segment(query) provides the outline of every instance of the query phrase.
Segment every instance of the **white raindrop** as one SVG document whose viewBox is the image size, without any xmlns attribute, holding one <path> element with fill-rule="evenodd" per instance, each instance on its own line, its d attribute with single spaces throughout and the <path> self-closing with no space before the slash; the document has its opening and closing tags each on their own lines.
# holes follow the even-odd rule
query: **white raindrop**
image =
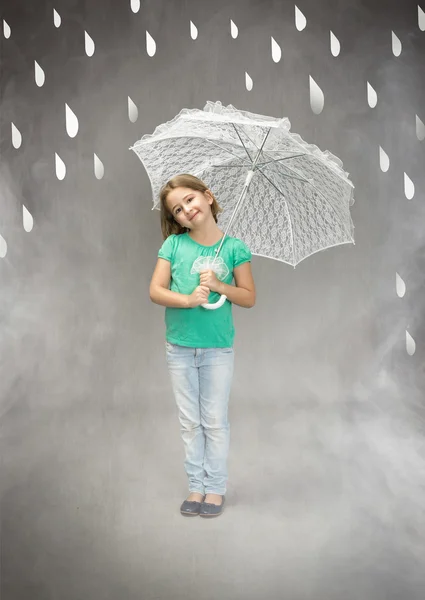
<svg viewBox="0 0 425 600">
<path fill-rule="evenodd" d="M 66 174 L 66 166 L 62 159 L 61 159 L 57 153 L 55 153 L 55 170 L 57 178 L 61 181 L 65 178 Z"/>
<path fill-rule="evenodd" d="M 416 344 L 413 338 L 406 329 L 406 349 L 407 353 L 411 356 L 413 356 L 416 350 Z"/>
<path fill-rule="evenodd" d="M 419 28 L 421 31 L 425 31 L 425 13 L 419 5 L 418 6 L 418 24 Z"/>
<path fill-rule="evenodd" d="M 135 14 L 139 12 L 140 8 L 141 5 L 140 0 L 130 0 L 130 3 L 131 9 Z"/>
<path fill-rule="evenodd" d="M 55 27 L 58 28 L 61 26 L 61 18 L 57 11 L 54 8 L 53 10 L 53 19 Z"/>
<path fill-rule="evenodd" d="M 387 172 L 389 168 L 390 164 L 390 160 L 388 155 L 387 154 L 382 148 L 383 147 L 379 147 L 379 151 L 380 167 L 383 172 Z"/>
<path fill-rule="evenodd" d="M 377 103 L 377 94 L 374 88 L 367 81 L 367 98 L 369 106 L 372 108 L 376 107 Z"/>
<path fill-rule="evenodd" d="M 104 166 L 102 162 L 95 153 L 94 155 L 94 171 L 95 175 L 98 180 L 102 179 L 104 175 Z"/>
<path fill-rule="evenodd" d="M 197 39 L 198 35 L 198 30 L 197 28 L 191 20 L 190 23 L 190 34 L 192 39 L 195 40 Z"/>
<path fill-rule="evenodd" d="M 324 105 L 324 96 L 323 92 L 314 79 L 313 79 L 310 74 L 309 78 L 310 84 L 310 103 L 312 111 L 316 114 L 320 114 L 322 112 Z"/>
<path fill-rule="evenodd" d="M 4 258 L 6 256 L 7 252 L 7 244 L 5 240 L 0 233 L 0 258 Z"/>
<path fill-rule="evenodd" d="M 155 56 L 156 50 L 156 44 L 154 40 L 147 30 L 146 33 L 146 40 L 147 54 L 151 57 Z"/>
<path fill-rule="evenodd" d="M 93 55 L 95 51 L 95 44 L 93 40 L 89 34 L 85 30 L 85 51 L 88 57 L 94 56 Z"/>
<path fill-rule="evenodd" d="M 75 114 L 70 107 L 66 104 L 65 103 L 66 113 L 66 130 L 67 132 L 70 137 L 74 137 L 77 135 L 79 127 L 79 123 L 77 118 Z"/>
<path fill-rule="evenodd" d="M 419 141 L 423 141 L 425 138 L 425 126 L 421 119 L 416 114 L 416 135 Z"/>
<path fill-rule="evenodd" d="M 410 200 L 414 197 L 415 191 L 415 187 L 413 182 L 410 178 L 405 172 L 404 175 L 404 189 L 405 195 L 408 200 Z"/>
<path fill-rule="evenodd" d="M 11 29 L 7 22 L 4 19 L 3 21 L 3 31 L 5 39 L 9 39 L 11 35 Z"/>
<path fill-rule="evenodd" d="M 275 63 L 277 63 L 281 60 L 281 56 L 282 54 L 280 45 L 275 41 L 273 37 L 271 37 L 271 48 L 272 58 Z"/>
<path fill-rule="evenodd" d="M 245 74 L 245 82 L 246 88 L 249 92 L 250 91 L 253 89 L 253 81 L 252 79 L 246 71 Z"/>
<path fill-rule="evenodd" d="M 307 23 L 305 15 L 300 11 L 296 5 L 295 6 L 295 24 L 298 31 L 302 31 L 306 26 Z"/>
<path fill-rule="evenodd" d="M 330 44 L 331 52 L 334 57 L 337 57 L 340 53 L 340 43 L 338 39 L 333 33 L 334 32 L 330 31 Z"/>
<path fill-rule="evenodd" d="M 129 96 L 128 99 L 128 111 L 129 119 L 133 124 L 138 118 L 138 110 L 136 105 Z"/>
<path fill-rule="evenodd" d="M 235 39 L 238 37 L 238 28 L 235 23 L 231 20 L 230 21 L 230 26 L 231 36 L 234 40 Z"/>
<path fill-rule="evenodd" d="M 394 32 L 393 30 L 392 32 L 392 49 L 394 56 L 398 57 L 401 53 L 402 49 L 402 45 L 400 40 Z"/>
<path fill-rule="evenodd" d="M 30 232 L 33 228 L 33 218 L 31 214 L 23 204 L 23 225 L 24 229 L 26 232 Z"/>
<path fill-rule="evenodd" d="M 404 281 L 398 273 L 396 273 L 396 291 L 397 295 L 401 298 L 404 297 L 406 290 L 406 285 Z"/>
<path fill-rule="evenodd" d="M 40 87 L 44 85 L 45 79 L 45 75 L 44 71 L 41 67 L 37 62 L 38 61 L 34 61 L 35 63 L 35 80 L 36 84 Z"/>
<path fill-rule="evenodd" d="M 12 121 L 11 125 L 12 135 L 12 143 L 15 149 L 17 149 L 21 146 L 22 142 L 22 136 L 20 132 L 14 124 Z"/>
</svg>

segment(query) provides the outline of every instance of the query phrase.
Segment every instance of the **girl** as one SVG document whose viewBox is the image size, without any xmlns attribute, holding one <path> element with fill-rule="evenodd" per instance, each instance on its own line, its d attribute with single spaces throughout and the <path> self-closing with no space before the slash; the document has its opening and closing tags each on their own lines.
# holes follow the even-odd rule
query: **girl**
<svg viewBox="0 0 425 600">
<path fill-rule="evenodd" d="M 185 450 L 185 468 L 189 481 L 189 495 L 180 508 L 182 515 L 210 517 L 221 515 L 224 507 L 227 477 L 227 459 L 229 444 L 228 402 L 233 372 L 234 353 L 233 349 L 234 333 L 232 314 L 232 303 L 249 309 L 254 306 L 256 292 L 251 270 L 251 252 L 241 240 L 226 236 L 216 262 L 220 264 L 223 281 L 219 281 L 212 270 L 204 270 L 197 274 L 192 267 L 198 257 L 214 257 L 224 234 L 217 226 L 217 214 L 223 212 L 213 194 L 202 181 L 192 175 L 182 174 L 171 179 L 160 191 L 161 215 L 161 227 L 164 240 L 150 285 L 150 300 L 165 307 L 166 339 L 166 353 L 173 391 L 179 412 L 179 418 Z M 228 298 L 218 310 L 206 310 L 200 304 L 217 301 L 222 293 Z M 234 277 L 236 285 L 231 285 Z"/>
</svg>

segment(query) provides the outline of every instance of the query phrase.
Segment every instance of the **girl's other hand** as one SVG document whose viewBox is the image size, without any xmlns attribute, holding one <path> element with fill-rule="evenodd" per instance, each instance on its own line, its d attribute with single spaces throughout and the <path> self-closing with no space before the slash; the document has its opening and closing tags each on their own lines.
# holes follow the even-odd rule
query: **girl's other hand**
<svg viewBox="0 0 425 600">
<path fill-rule="evenodd" d="M 218 280 L 214 271 L 210 270 L 205 270 L 200 272 L 200 282 L 201 286 L 207 286 L 211 292 L 219 292 L 220 281 Z"/>
<path fill-rule="evenodd" d="M 192 308 L 202 305 L 200 304 L 208 303 L 208 298 L 210 291 L 208 287 L 204 285 L 199 285 L 201 286 L 196 287 L 194 291 L 188 297 L 188 307 Z"/>
</svg>

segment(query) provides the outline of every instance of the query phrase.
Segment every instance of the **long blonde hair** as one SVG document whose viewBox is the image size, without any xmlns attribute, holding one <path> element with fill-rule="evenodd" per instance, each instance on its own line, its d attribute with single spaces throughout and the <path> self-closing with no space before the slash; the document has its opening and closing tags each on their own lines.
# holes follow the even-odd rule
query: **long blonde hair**
<svg viewBox="0 0 425 600">
<path fill-rule="evenodd" d="M 223 210 L 219 205 L 215 197 L 203 181 L 193 175 L 187 174 L 180 174 L 169 180 L 162 188 L 160 192 L 160 209 L 161 229 L 164 240 L 172 234 L 180 235 L 184 233 L 188 230 L 177 223 L 167 205 L 166 200 L 169 193 L 174 189 L 178 187 L 184 187 L 204 193 L 207 191 L 211 194 L 213 201 L 210 209 L 217 224 L 217 216 Z"/>
</svg>

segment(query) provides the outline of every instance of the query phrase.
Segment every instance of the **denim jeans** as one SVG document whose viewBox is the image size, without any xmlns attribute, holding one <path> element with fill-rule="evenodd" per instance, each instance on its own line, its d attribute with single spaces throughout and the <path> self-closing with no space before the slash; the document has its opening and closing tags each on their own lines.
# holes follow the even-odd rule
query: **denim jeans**
<svg viewBox="0 0 425 600">
<path fill-rule="evenodd" d="M 167 365 L 170 373 L 173 392 L 178 409 L 181 433 L 185 450 L 185 458 L 184 467 L 189 480 L 189 491 L 203 494 L 212 493 L 222 495 L 226 494 L 226 485 L 228 476 L 227 463 L 230 435 L 230 426 L 228 420 L 228 403 L 233 374 L 234 358 L 234 348 L 194 348 L 176 345 L 166 342 Z"/>
</svg>

